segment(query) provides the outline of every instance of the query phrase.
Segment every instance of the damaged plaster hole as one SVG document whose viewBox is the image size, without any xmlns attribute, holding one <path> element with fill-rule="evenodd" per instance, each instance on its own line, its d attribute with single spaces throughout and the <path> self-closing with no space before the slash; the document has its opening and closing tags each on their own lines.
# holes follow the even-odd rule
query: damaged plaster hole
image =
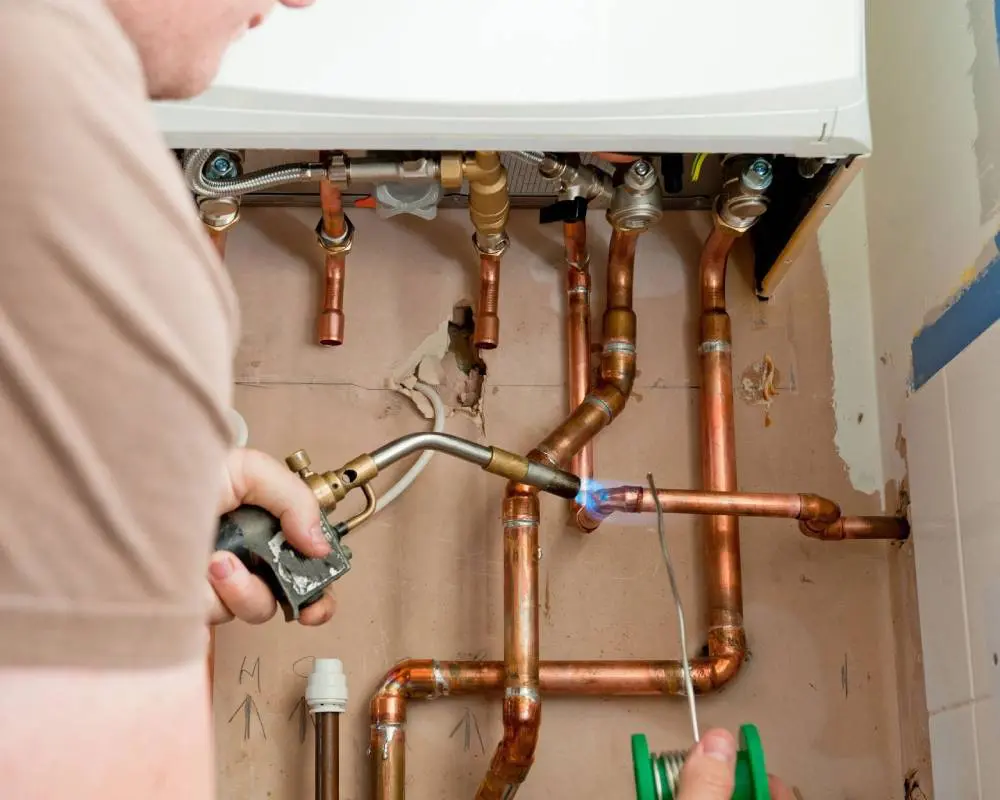
<svg viewBox="0 0 1000 800">
<path fill-rule="evenodd" d="M 738 395 L 746 404 L 763 406 L 765 410 L 764 426 L 769 427 L 772 422 L 769 412 L 772 404 L 779 393 L 777 386 L 780 380 L 780 374 L 769 354 L 765 354 L 761 360 L 752 364 L 742 373 L 737 390 Z"/>
<path fill-rule="evenodd" d="M 472 305 L 466 302 L 460 302 L 454 306 L 451 320 L 447 327 L 449 343 L 447 352 L 441 362 L 442 374 L 442 385 L 446 387 L 448 396 L 445 401 L 458 408 L 479 410 L 487 368 L 473 342 L 475 320 Z"/>
</svg>

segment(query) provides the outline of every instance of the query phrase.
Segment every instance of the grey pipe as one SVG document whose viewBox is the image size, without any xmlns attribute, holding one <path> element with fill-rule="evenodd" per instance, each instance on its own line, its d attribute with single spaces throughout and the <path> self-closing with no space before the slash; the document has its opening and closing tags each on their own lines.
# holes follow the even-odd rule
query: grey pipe
<svg viewBox="0 0 1000 800">
<path fill-rule="evenodd" d="M 233 197 L 286 184 L 316 181 L 327 178 L 327 171 L 324 165 L 319 163 L 296 163 L 276 166 L 255 171 L 237 178 L 225 179 L 215 179 L 207 177 L 203 172 L 216 147 L 189 151 L 184 155 L 183 164 L 185 180 L 190 189 L 199 196 L 213 198 Z"/>
<path fill-rule="evenodd" d="M 492 448 L 475 443 L 449 434 L 430 432 L 423 432 L 404 436 L 385 445 L 369 454 L 380 471 L 386 467 L 414 453 L 426 450 L 432 450 L 450 455 L 485 468 L 491 461 L 493 454 Z"/>
</svg>

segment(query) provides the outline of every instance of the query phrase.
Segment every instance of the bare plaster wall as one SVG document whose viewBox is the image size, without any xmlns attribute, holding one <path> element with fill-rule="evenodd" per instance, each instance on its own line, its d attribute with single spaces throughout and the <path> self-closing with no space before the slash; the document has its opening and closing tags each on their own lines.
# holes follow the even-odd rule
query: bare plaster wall
<svg viewBox="0 0 1000 800">
<path fill-rule="evenodd" d="M 323 629 L 304 629 L 277 619 L 259 628 L 231 624 L 219 629 L 214 694 L 221 799 L 312 797 L 312 730 L 300 704 L 311 657 L 339 657 L 346 664 L 352 697 L 342 727 L 343 799 L 368 798 L 368 698 L 388 668 L 403 657 L 502 658 L 501 480 L 438 456 L 407 496 L 353 537 L 354 570 L 337 585 L 338 615 Z M 242 304 L 244 334 L 237 362 L 237 405 L 249 423 L 251 445 L 279 456 L 305 446 L 318 466 L 330 468 L 391 438 L 427 426 L 408 400 L 383 388 L 394 367 L 451 314 L 456 302 L 475 298 L 476 270 L 465 213 L 445 211 L 435 222 L 379 221 L 371 212 L 356 210 L 357 238 L 347 269 L 347 344 L 336 350 L 314 347 L 311 336 L 321 258 L 312 235 L 318 211 L 249 210 L 230 239 L 228 261 Z M 721 695 L 700 701 L 702 725 L 758 724 L 772 769 L 797 786 L 806 800 L 903 798 L 886 544 L 813 542 L 787 521 L 744 521 L 743 552 L 746 621 L 752 655 L 739 679 Z M 779 392 L 769 412 L 738 401 L 736 414 L 740 483 L 745 490 L 814 491 L 833 497 L 855 514 L 878 511 L 878 498 L 855 491 L 835 450 L 828 298 L 817 250 L 812 246 L 768 306 L 754 301 L 739 257 L 729 279 L 736 376 L 769 354 L 779 371 Z M 702 215 L 673 214 L 640 242 L 636 283 L 639 371 L 633 400 L 620 419 L 597 439 L 598 477 L 638 481 L 651 470 L 662 487 L 697 487 L 696 256 L 711 221 Z M 679 654 L 674 614 L 650 519 L 606 526 L 588 538 L 565 526 L 565 505 L 548 497 L 542 502 L 542 658 L 670 658 Z M 539 227 L 527 211 L 512 218 L 512 246 L 503 263 L 500 349 L 488 354 L 481 420 L 459 411 L 447 422 L 448 431 L 487 441 L 526 452 L 566 413 L 559 229 Z M 656 749 L 687 748 L 691 736 L 682 702 L 660 699 L 563 700 L 546 701 L 537 762 L 518 798 L 631 796 L 630 733 L 645 732 Z M 411 704 L 407 756 L 410 798 L 472 796 L 500 735 L 498 702 L 451 698 Z M 690 648 L 704 643 L 698 523 L 691 517 L 671 517 L 668 529 L 689 617 Z M 601 286 L 610 229 L 596 213 L 589 224 L 595 285 Z M 604 306 L 601 290 L 595 292 L 595 319 Z"/>
</svg>

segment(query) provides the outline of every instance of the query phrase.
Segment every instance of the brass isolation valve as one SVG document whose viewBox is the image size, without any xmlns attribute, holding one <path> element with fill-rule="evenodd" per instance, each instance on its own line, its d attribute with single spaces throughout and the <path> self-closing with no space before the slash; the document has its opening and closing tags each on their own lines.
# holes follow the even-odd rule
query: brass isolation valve
<svg viewBox="0 0 1000 800">
<path fill-rule="evenodd" d="M 309 558 L 301 555 L 284 539 L 278 518 L 264 509 L 253 505 L 243 505 L 221 517 L 216 549 L 232 552 L 255 574 L 263 579 L 281 605 L 288 621 L 297 619 L 301 610 L 321 597 L 326 587 L 350 570 L 352 553 L 340 540 L 373 516 L 376 510 L 376 494 L 370 483 L 383 469 L 410 455 L 428 449 L 438 451 L 478 465 L 486 471 L 565 498 L 575 498 L 581 492 L 581 480 L 576 476 L 510 452 L 443 433 L 416 433 L 393 441 L 370 453 L 360 455 L 336 470 L 319 473 L 312 469 L 310 458 L 304 450 L 298 450 L 286 458 L 286 463 L 311 489 L 319 505 L 323 532 L 332 550 L 325 558 Z M 327 517 L 353 489 L 360 489 L 367 501 L 361 512 L 342 522 L 331 523 Z"/>
</svg>

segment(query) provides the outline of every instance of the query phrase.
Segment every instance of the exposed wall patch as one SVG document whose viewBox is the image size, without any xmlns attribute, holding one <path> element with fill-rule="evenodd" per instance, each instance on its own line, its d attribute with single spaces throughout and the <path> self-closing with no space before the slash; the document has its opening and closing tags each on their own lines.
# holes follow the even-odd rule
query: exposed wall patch
<svg viewBox="0 0 1000 800">
<path fill-rule="evenodd" d="M 852 486 L 859 491 L 878 494 L 884 503 L 884 472 L 881 449 L 875 364 L 874 330 L 872 316 L 864 179 L 863 171 L 849 187 L 825 221 L 819 232 L 821 259 L 828 286 L 833 367 L 833 399 L 836 427 L 834 444 L 846 467 Z"/>
</svg>

